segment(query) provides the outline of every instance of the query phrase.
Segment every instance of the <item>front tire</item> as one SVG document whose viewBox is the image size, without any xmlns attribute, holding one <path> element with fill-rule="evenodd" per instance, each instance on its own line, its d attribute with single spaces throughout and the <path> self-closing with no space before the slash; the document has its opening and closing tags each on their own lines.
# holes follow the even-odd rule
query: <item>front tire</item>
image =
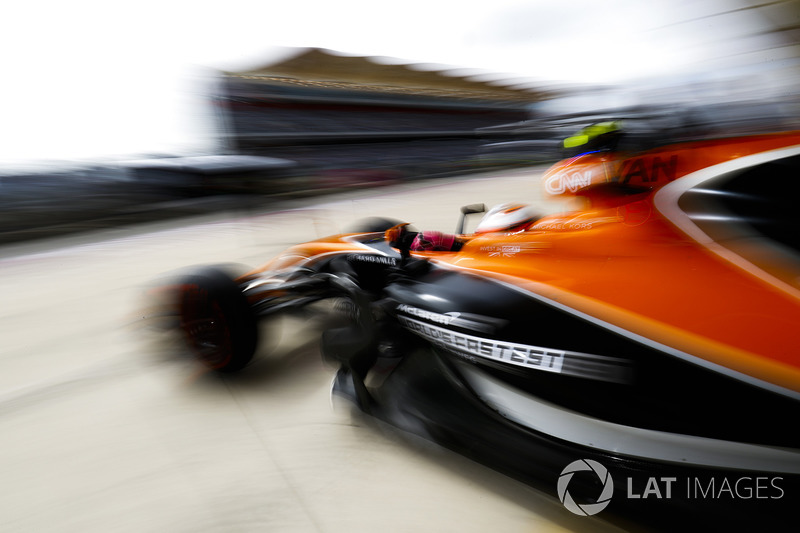
<svg viewBox="0 0 800 533">
<path fill-rule="evenodd" d="M 201 364 L 217 372 L 235 372 L 246 366 L 252 359 L 258 343 L 258 331 L 256 318 L 245 296 L 234 279 L 225 272 L 215 268 L 206 268 L 185 277 L 180 285 L 179 302 L 180 327 L 190 349 Z"/>
</svg>

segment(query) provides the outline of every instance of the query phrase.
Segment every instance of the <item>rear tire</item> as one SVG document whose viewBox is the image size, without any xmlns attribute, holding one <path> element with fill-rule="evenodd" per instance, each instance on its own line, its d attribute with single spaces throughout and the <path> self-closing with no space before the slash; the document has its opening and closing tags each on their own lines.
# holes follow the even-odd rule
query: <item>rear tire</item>
<svg viewBox="0 0 800 533">
<path fill-rule="evenodd" d="M 200 363 L 216 372 L 235 372 L 246 366 L 252 359 L 258 343 L 258 331 L 256 317 L 239 286 L 230 275 L 220 269 L 206 268 L 186 276 L 181 282 L 178 303 L 181 329 L 189 347 Z"/>
</svg>

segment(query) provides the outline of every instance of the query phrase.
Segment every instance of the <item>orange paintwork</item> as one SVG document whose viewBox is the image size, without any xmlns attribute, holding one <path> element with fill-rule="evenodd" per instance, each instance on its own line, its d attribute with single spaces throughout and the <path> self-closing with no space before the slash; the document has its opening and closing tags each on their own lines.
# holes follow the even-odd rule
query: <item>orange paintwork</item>
<svg viewBox="0 0 800 533">
<path fill-rule="evenodd" d="M 580 194 L 585 186 L 606 183 L 619 176 L 628 185 L 637 187 L 658 188 L 677 178 L 707 167 L 744 156 L 794 145 L 800 143 L 800 134 L 793 132 L 788 134 L 784 133 L 682 143 L 662 147 L 631 156 L 617 153 L 597 152 L 574 157 L 556 164 L 544 174 L 542 181 L 546 193 L 555 196 Z"/>
<path fill-rule="evenodd" d="M 756 378 L 800 393 L 800 338 L 794 328 L 800 323 L 800 289 L 795 272 L 784 285 L 740 268 L 684 233 L 657 209 L 653 197 L 661 187 L 695 171 L 739 157 L 800 144 L 800 132 L 676 144 L 627 157 L 620 154 L 589 154 L 555 164 L 542 178 L 551 193 L 584 196 L 590 205 L 580 211 L 544 217 L 526 231 L 513 234 L 496 233 L 471 236 L 461 251 L 413 253 L 442 265 L 510 283 L 631 333 Z M 294 247 L 260 270 L 282 269 L 323 252 L 364 251 L 362 247 L 334 237 Z M 641 193 L 623 197 L 592 191 L 594 185 L 617 180 L 641 189 Z M 563 178 L 579 172 L 578 178 Z M 531 324 L 533 329 L 547 324 Z"/>
<path fill-rule="evenodd" d="M 267 263 L 255 270 L 246 274 L 242 277 L 246 277 L 270 271 L 278 271 L 297 266 L 305 262 L 310 258 L 318 256 L 322 254 L 351 252 L 363 249 L 352 243 L 342 241 L 342 236 L 333 236 L 293 246 L 282 253 Z"/>
</svg>

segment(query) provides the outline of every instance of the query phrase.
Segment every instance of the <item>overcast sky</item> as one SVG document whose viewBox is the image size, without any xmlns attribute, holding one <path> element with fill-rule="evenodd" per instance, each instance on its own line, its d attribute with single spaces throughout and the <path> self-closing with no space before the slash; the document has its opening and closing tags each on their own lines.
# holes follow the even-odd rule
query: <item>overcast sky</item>
<svg viewBox="0 0 800 533">
<path fill-rule="evenodd" d="M 82 157 L 184 148 L 202 127 L 195 94 L 201 89 L 190 81 L 203 67 L 236 69 L 257 66 L 282 57 L 288 47 L 323 47 L 351 54 L 393 57 L 409 62 L 421 62 L 479 69 L 533 79 L 607 83 L 660 74 L 690 72 L 723 49 L 730 50 L 737 36 L 748 32 L 758 22 L 746 14 L 709 18 L 731 4 L 731 0 L 491 0 L 481 2 L 422 0 L 387 2 L 356 0 L 191 0 L 138 0 L 134 2 L 32 0 L 8 3 L 0 18 L 0 60 L 4 78 L 0 103 L 0 161 L 14 159 Z"/>
</svg>

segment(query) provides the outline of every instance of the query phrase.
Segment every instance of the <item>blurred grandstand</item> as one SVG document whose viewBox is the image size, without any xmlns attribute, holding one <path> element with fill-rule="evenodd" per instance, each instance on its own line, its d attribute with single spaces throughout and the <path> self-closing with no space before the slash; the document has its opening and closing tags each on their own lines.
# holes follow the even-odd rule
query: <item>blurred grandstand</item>
<svg viewBox="0 0 800 533">
<path fill-rule="evenodd" d="M 222 119 L 222 135 L 227 148 L 236 153 L 276 157 L 297 161 L 299 173 L 315 176 L 322 183 L 348 179 L 348 174 L 357 181 L 426 176 L 480 168 L 482 163 L 477 156 L 481 140 L 477 132 L 482 128 L 529 119 L 531 104 L 551 95 L 543 90 L 511 88 L 452 75 L 440 70 L 424 70 L 418 65 L 381 64 L 377 58 L 343 56 L 327 49 L 300 49 L 289 59 L 252 70 L 222 73 L 214 103 Z"/>
</svg>

